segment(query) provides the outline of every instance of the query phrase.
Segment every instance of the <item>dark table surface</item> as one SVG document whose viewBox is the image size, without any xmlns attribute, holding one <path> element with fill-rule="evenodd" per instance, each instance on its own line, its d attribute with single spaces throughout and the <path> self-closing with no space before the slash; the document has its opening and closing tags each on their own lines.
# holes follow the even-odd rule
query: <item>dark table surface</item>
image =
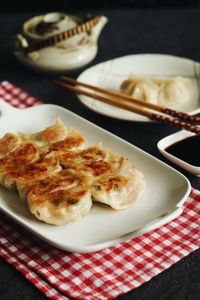
<svg viewBox="0 0 200 300">
<path fill-rule="evenodd" d="M 145 53 L 158 53 L 176 55 L 200 61 L 200 9 L 160 9 L 116 10 L 102 10 L 94 11 L 95 14 L 104 14 L 109 18 L 109 22 L 106 26 L 99 40 L 99 51 L 97 57 L 88 66 L 113 58 L 130 54 Z M 13 43 L 15 34 L 19 32 L 24 21 L 35 14 L 31 13 L 9 13 L 0 15 L 0 80 L 7 80 L 21 87 L 34 96 L 45 102 L 61 105 L 117 135 L 173 166 L 170 162 L 166 161 L 158 152 L 156 145 L 161 138 L 176 131 L 176 129 L 163 125 L 152 123 L 141 123 L 116 120 L 97 114 L 82 106 L 74 95 L 51 84 L 49 77 L 32 72 L 18 64 L 13 57 Z M 189 299 L 193 300 L 200 299 L 200 249 L 183 259 L 170 268 L 135 290 L 119 297 L 119 299 Z M 4 300 L 13 299 L 17 300 L 34 299 L 41 300 L 46 298 L 17 271 L 0 257 L 0 299 Z M 176 167 L 180 171 L 187 176 L 194 187 L 200 189 L 200 178 L 192 176 Z M 78 71 L 70 73 L 70 76 L 77 77 L 87 66 Z M 78 12 L 69 11 L 73 14 L 78 14 Z"/>
</svg>

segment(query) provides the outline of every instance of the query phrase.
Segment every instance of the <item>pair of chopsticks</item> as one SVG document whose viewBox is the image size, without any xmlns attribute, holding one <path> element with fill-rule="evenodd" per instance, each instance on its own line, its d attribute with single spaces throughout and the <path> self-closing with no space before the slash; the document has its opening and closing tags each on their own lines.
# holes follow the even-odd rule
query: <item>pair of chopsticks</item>
<svg viewBox="0 0 200 300">
<path fill-rule="evenodd" d="M 194 125 L 188 122 L 200 122 L 200 117 L 196 116 L 189 115 L 183 112 L 180 112 L 163 106 L 140 100 L 134 98 L 128 95 L 112 91 L 88 84 L 79 81 L 69 77 L 65 76 L 61 76 L 59 80 L 55 80 L 54 83 L 64 88 L 75 92 L 75 93 L 84 95 L 105 103 L 133 112 L 146 117 L 152 120 L 154 120 L 179 127 L 200 135 L 200 127 Z M 153 112 L 155 111 L 160 112 L 161 114 Z"/>
</svg>

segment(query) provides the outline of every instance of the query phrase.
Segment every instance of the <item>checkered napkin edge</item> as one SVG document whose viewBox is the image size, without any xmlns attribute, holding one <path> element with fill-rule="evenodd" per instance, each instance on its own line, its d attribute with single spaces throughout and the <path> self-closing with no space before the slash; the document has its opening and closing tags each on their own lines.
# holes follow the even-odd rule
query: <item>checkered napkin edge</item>
<svg viewBox="0 0 200 300">
<path fill-rule="evenodd" d="M 68 299 L 68 297 L 72 297 L 76 299 L 99 300 L 112 299 L 133 289 L 148 281 L 187 255 L 200 247 L 200 192 L 192 188 L 191 193 L 184 205 L 184 211 L 180 216 L 169 223 L 148 233 L 142 235 L 120 244 L 100 251 L 95 253 L 82 254 L 76 253 L 69 253 L 55 248 L 36 237 L 31 235 L 24 229 L 2 214 L 0 214 L 0 255 L 18 270 L 42 292 L 48 297 L 55 300 Z M 20 107 L 21 101 L 20 96 L 22 92 L 27 95 L 23 98 L 23 107 L 26 107 L 26 98 L 32 98 L 32 104 L 38 104 L 38 100 L 30 96 L 20 89 L 7 82 L 3 82 L 0 89 L 0 97 L 12 104 L 13 100 L 18 100 L 14 102 L 15 107 Z M 6 95 L 10 95 L 11 97 L 4 98 Z M 18 92 L 13 93 L 17 88 Z M 1 92 L 2 88 L 5 92 Z"/>
<path fill-rule="evenodd" d="M 36 105 L 42 103 L 39 100 L 31 96 L 27 93 L 21 89 L 19 87 L 15 86 L 7 81 L 4 81 L 0 83 L 0 99 L 4 100 L 6 102 L 14 107 L 22 109 L 23 108 L 32 107 L 30 106 Z"/>
</svg>

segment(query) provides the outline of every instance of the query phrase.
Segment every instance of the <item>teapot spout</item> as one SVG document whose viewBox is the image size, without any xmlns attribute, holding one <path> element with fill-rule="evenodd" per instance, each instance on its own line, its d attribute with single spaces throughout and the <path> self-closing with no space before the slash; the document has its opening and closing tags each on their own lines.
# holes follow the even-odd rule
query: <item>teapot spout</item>
<svg viewBox="0 0 200 300">
<path fill-rule="evenodd" d="M 92 28 L 91 33 L 91 40 L 96 43 L 99 37 L 101 32 L 103 29 L 103 28 L 108 21 L 107 17 L 103 16 L 101 16 L 99 22 Z"/>
</svg>

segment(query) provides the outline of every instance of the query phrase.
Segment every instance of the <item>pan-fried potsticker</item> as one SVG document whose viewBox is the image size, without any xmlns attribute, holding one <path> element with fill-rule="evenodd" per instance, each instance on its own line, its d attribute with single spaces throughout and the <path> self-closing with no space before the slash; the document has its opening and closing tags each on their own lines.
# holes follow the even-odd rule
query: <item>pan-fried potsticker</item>
<svg viewBox="0 0 200 300">
<path fill-rule="evenodd" d="M 16 148 L 20 145 L 21 141 L 18 135 L 17 135 L 10 133 L 6 133 L 0 140 L 0 158 L 1 158 L 15 150 Z"/>
<path fill-rule="evenodd" d="M 9 189 L 13 189 L 15 186 L 16 178 L 11 178 L 13 177 L 9 175 L 13 173 L 14 172 L 16 172 L 21 173 L 25 166 L 39 159 L 39 152 L 36 146 L 32 143 L 26 143 L 28 144 L 23 144 L 15 150 L 7 155 L 0 159 L 0 184 L 4 186 Z"/>
<path fill-rule="evenodd" d="M 42 147 L 62 140 L 66 138 L 68 134 L 68 130 L 63 122 L 59 119 L 58 119 L 55 124 L 52 125 L 48 127 L 41 131 L 31 134 L 20 133 L 20 136 L 23 141 L 28 142 L 32 142 L 36 144 L 38 148 L 39 147 Z"/>
<path fill-rule="evenodd" d="M 81 173 L 74 170 L 72 171 L 66 169 L 61 171 L 56 174 L 39 181 L 34 184 L 28 193 L 27 198 L 27 202 L 30 212 L 37 218 L 47 223 L 57 225 L 61 225 L 78 220 L 89 213 L 91 209 L 92 205 L 91 195 L 89 187 L 87 185 L 87 181 L 86 176 Z"/>
<path fill-rule="evenodd" d="M 39 132 L 29 134 L 21 133 L 17 134 L 7 133 L 0 140 L 0 184 L 9 189 L 17 189 L 22 200 L 27 205 L 29 210 L 36 218 L 49 224 L 60 225 L 79 220 L 90 212 L 93 202 L 101 202 L 117 210 L 127 209 L 138 199 L 144 190 L 145 186 L 144 176 L 138 169 L 129 162 L 127 158 L 107 148 L 103 148 L 100 143 L 84 149 L 85 138 L 81 133 L 74 129 L 68 129 L 59 118 L 56 123 Z"/>
</svg>

